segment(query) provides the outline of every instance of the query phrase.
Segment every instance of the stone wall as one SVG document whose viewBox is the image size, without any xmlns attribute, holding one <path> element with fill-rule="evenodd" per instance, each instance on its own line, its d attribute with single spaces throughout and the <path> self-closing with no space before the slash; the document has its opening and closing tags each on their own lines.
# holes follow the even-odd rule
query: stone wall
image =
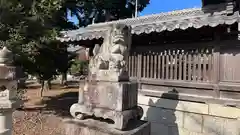
<svg viewBox="0 0 240 135">
<path fill-rule="evenodd" d="M 228 107 L 224 106 L 215 104 L 207 104 L 184 101 L 172 100 L 160 98 L 152 97 L 142 95 L 138 95 L 138 104 L 142 107 L 144 111 L 143 120 L 147 120 L 151 122 L 151 135 L 240 135 L 240 108 Z"/>
</svg>

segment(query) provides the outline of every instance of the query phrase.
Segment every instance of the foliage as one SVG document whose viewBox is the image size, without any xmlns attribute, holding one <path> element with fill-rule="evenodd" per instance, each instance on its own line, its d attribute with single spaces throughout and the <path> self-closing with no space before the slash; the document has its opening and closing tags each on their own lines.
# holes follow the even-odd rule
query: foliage
<svg viewBox="0 0 240 135">
<path fill-rule="evenodd" d="M 25 97 L 26 89 L 22 88 L 18 88 L 20 89 L 17 89 L 16 98 L 19 100 L 26 100 L 23 98 L 27 98 Z"/>
<path fill-rule="evenodd" d="M 53 58 L 57 56 L 57 52 L 61 51 L 62 47 L 58 46 L 59 43 L 54 39 L 59 35 L 59 31 L 66 27 L 71 28 L 75 26 L 67 21 L 66 16 L 64 20 L 62 9 L 61 6 L 63 1 L 59 0 L 43 0 L 39 1 L 31 0 L 1 0 L 0 3 L 0 46 L 6 46 L 13 51 L 16 55 L 16 64 L 23 66 L 25 70 L 32 74 L 38 72 L 40 73 L 45 66 L 48 70 L 50 66 L 53 67 L 54 62 Z M 48 72 L 53 72 L 52 70 Z"/>
<path fill-rule="evenodd" d="M 15 60 L 15 64 L 18 66 L 23 67 L 24 71 L 30 74 L 35 75 L 42 81 L 51 79 L 57 73 L 58 65 L 56 64 L 56 60 L 60 51 L 64 48 L 59 45 L 60 43 L 55 39 L 59 34 L 60 30 L 67 28 L 72 28 L 75 26 L 73 24 L 68 22 L 62 10 L 62 6 L 63 0 L 38 0 L 40 1 L 32 0 L 0 0 L 0 46 L 6 46 L 16 55 Z M 43 88 L 43 82 L 42 85 Z"/>
<path fill-rule="evenodd" d="M 71 14 L 77 17 L 79 22 L 79 26 L 85 26 L 92 23 L 93 19 L 96 23 L 98 22 L 102 22 L 114 20 L 123 19 L 131 17 L 134 15 L 135 9 L 136 0 L 93 0 L 95 1 L 87 0 L 66 0 L 65 5 L 69 10 Z M 150 0 L 138 0 L 138 11 L 140 12 L 148 5 Z"/>
<path fill-rule="evenodd" d="M 57 52 L 56 56 L 57 55 L 55 62 L 55 63 L 57 67 L 57 72 L 60 73 L 66 73 L 71 66 L 72 65 L 72 61 L 77 55 L 76 53 L 68 52 L 67 53 L 67 49 L 64 49 L 64 51 L 61 51 Z M 63 47 L 66 48 L 68 47 Z"/>
<path fill-rule="evenodd" d="M 82 75 L 85 69 L 86 69 L 88 65 L 88 61 L 84 61 L 76 59 L 72 61 L 72 64 L 70 70 L 71 74 L 76 74 L 81 73 Z"/>
</svg>

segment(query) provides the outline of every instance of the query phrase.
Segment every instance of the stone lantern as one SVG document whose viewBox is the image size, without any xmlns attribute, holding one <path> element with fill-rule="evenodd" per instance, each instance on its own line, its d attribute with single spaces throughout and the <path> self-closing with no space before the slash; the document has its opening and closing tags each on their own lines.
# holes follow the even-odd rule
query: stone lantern
<svg viewBox="0 0 240 135">
<path fill-rule="evenodd" d="M 13 61 L 13 55 L 11 51 L 9 51 L 5 46 L 4 48 L 0 50 L 0 135 L 11 135 L 12 133 L 12 114 L 14 110 L 20 106 L 19 102 L 18 102 L 16 97 L 17 91 L 17 86 L 16 69 L 17 68 L 12 65 Z"/>
</svg>

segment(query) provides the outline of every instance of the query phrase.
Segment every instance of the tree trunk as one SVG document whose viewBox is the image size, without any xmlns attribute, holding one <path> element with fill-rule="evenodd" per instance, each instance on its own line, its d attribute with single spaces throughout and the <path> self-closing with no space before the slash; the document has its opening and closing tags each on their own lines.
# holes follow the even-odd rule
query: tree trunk
<svg viewBox="0 0 240 135">
<path fill-rule="evenodd" d="M 53 89 L 52 88 L 52 84 L 51 81 L 53 80 L 50 79 L 47 81 L 49 90 Z"/>
<path fill-rule="evenodd" d="M 26 80 L 19 79 L 18 82 L 18 87 L 21 88 L 26 88 Z"/>
<path fill-rule="evenodd" d="M 67 73 L 62 73 L 61 77 L 61 81 L 60 84 L 62 85 L 66 85 L 67 79 Z"/>
<path fill-rule="evenodd" d="M 41 80 L 40 82 L 41 84 L 40 95 L 42 98 L 43 94 L 44 89 L 46 91 L 50 89 L 51 89 L 51 81 L 49 80 Z"/>
<path fill-rule="evenodd" d="M 43 97 L 44 84 L 44 81 L 42 80 L 40 80 L 41 87 L 40 92 L 40 97 Z"/>
<path fill-rule="evenodd" d="M 44 90 L 48 91 L 50 89 L 49 84 L 50 84 L 49 80 L 44 80 Z"/>
</svg>

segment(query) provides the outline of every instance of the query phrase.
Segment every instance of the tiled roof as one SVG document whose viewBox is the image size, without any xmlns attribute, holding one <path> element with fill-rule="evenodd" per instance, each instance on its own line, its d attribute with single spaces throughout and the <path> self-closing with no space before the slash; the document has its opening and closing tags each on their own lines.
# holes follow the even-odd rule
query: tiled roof
<svg viewBox="0 0 240 135">
<path fill-rule="evenodd" d="M 128 25 L 132 27 L 132 34 L 136 34 L 156 32 L 161 32 L 166 30 L 168 31 L 172 31 L 176 29 L 180 29 L 184 30 L 188 28 L 195 28 L 197 29 L 202 27 L 205 26 L 215 27 L 221 24 L 225 24 L 230 25 L 234 23 L 239 21 L 239 12 L 237 11 L 235 12 L 231 15 L 227 15 L 226 10 L 205 13 L 202 9 L 203 8 L 194 8 L 190 9 L 187 9 L 169 12 L 152 15 L 144 16 L 135 18 L 131 18 L 122 20 L 115 21 L 90 25 L 85 28 L 83 28 L 76 30 L 62 32 L 64 33 L 64 37 L 60 38 L 61 41 L 75 41 L 98 38 L 104 37 L 105 34 L 108 26 L 112 24 L 119 24 L 119 23 Z"/>
</svg>

